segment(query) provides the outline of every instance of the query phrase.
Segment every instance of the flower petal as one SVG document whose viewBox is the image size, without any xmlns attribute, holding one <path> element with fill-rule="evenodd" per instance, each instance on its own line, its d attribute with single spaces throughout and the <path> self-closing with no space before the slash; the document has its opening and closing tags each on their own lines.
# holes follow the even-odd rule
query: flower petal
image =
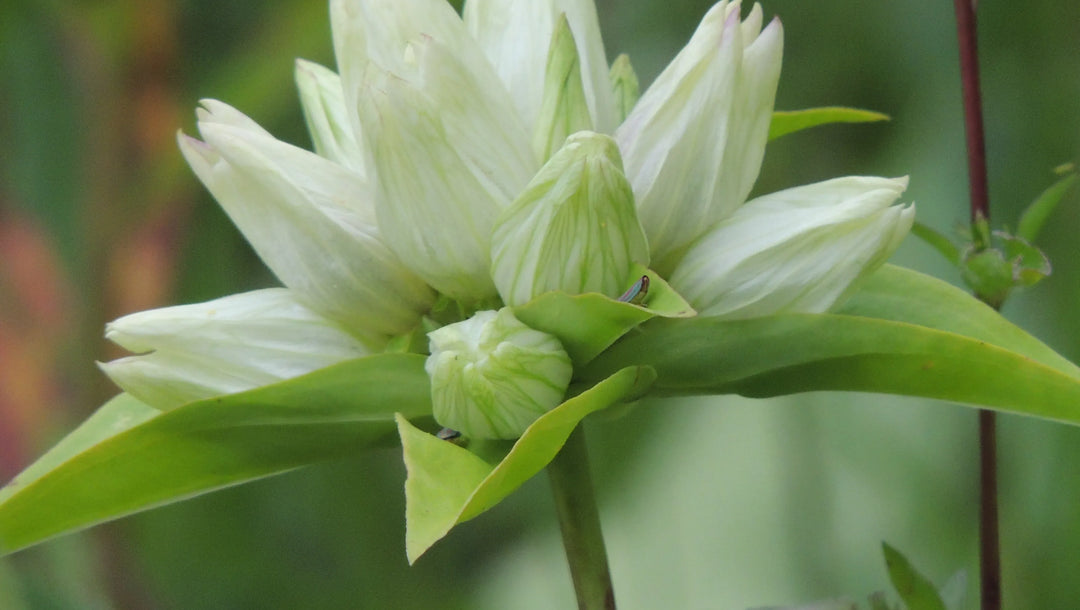
<svg viewBox="0 0 1080 610">
<path fill-rule="evenodd" d="M 170 307 L 140 312 L 122 317 L 106 326 L 106 338 L 134 352 L 148 352 L 100 364 L 101 368 L 122 388 L 140 400 L 159 408 L 170 408 L 195 400 L 247 390 L 304 374 L 345 360 L 371 354 L 370 350 L 350 334 L 305 306 L 288 289 L 272 288 L 234 295 L 204 303 Z"/>
<path fill-rule="evenodd" d="M 711 229 L 690 248 L 669 281 L 702 315 L 745 318 L 784 312 L 817 313 L 827 311 L 850 293 L 857 281 L 885 262 L 909 230 L 914 218 L 914 206 L 891 206 L 907 186 L 907 178 L 846 177 L 795 188 L 754 199 Z"/>
<path fill-rule="evenodd" d="M 188 162 L 271 270 L 308 306 L 369 341 L 411 330 L 431 305 L 435 296 L 422 280 L 411 273 L 385 245 L 375 225 L 369 186 L 359 175 L 312 153 L 279 141 L 266 134 L 215 121 L 216 115 L 204 114 L 199 126 L 206 142 L 180 135 L 180 147 Z"/>
<path fill-rule="evenodd" d="M 625 120 L 637 103 L 640 97 L 639 80 L 632 66 L 628 55 L 620 54 L 613 63 L 609 74 L 616 108 L 616 118 L 619 123 Z"/>
<path fill-rule="evenodd" d="M 661 270 L 673 268 L 681 252 L 708 226 L 731 213 L 747 197 L 760 168 L 779 75 L 783 31 L 777 19 L 758 35 L 761 18 L 758 6 L 742 25 L 738 18 L 739 3 L 720 2 L 708 12 L 689 43 L 650 86 L 616 134 L 636 196 L 642 223 L 648 234 L 656 267 Z"/>
<path fill-rule="evenodd" d="M 487 172 L 487 179 L 503 184 L 515 193 L 527 181 L 539 166 L 530 148 L 530 133 L 514 108 L 509 94 L 453 9 L 444 0 L 336 0 L 330 5 L 335 44 L 347 107 L 362 114 L 373 81 L 383 82 L 388 74 L 409 84 L 425 97 L 429 106 L 436 108 L 450 140 L 477 167 L 472 171 Z M 357 116 L 367 139 L 377 139 L 378 118 Z"/>
<path fill-rule="evenodd" d="M 590 132 L 580 132 L 570 137 L 567 142 L 540 171 L 518 199 L 499 216 L 492 239 L 492 275 L 503 301 L 510 306 L 520 305 L 543 293 L 558 290 L 573 294 L 596 292 L 614 298 L 623 291 L 633 264 L 648 265 L 648 244 L 636 214 L 630 185 L 623 174 L 617 146 L 609 136 Z"/>
<path fill-rule="evenodd" d="M 546 162 L 565 142 L 570 135 L 580 131 L 594 130 L 582 84 L 579 56 L 566 17 L 561 16 L 554 32 L 546 72 L 541 111 L 533 132 L 533 150 L 541 161 Z"/>
<path fill-rule="evenodd" d="M 537 166 L 527 136 L 519 131 L 517 143 L 509 140 L 507 132 L 494 133 L 497 122 L 486 120 L 485 104 L 460 98 L 449 104 L 440 103 L 405 81 L 385 73 L 380 81 L 372 79 L 359 110 L 371 144 L 378 185 L 378 223 L 390 246 L 413 270 L 436 289 L 458 300 L 475 301 L 496 295 L 490 275 L 490 233 L 498 214 L 524 188 Z M 445 87 L 454 87 L 455 65 L 429 41 L 417 57 L 432 58 L 432 64 L 443 63 L 447 70 L 431 66 L 447 77 Z"/>
<path fill-rule="evenodd" d="M 611 134 L 617 125 L 614 101 L 609 87 L 608 66 L 601 37 L 595 6 L 592 0 L 467 0 L 463 12 L 463 20 L 513 97 L 515 106 L 530 128 L 539 119 L 544 87 L 544 75 L 553 33 L 560 14 L 565 14 L 581 57 L 584 90 L 595 131 Z"/>
<path fill-rule="evenodd" d="M 323 157 L 366 176 L 365 152 L 360 143 L 361 137 L 345 106 L 344 95 L 340 78 L 335 72 L 316 63 L 297 59 L 295 75 L 305 118 L 316 152 Z"/>
<path fill-rule="evenodd" d="M 470 162 L 451 143 L 434 107 L 421 107 L 423 96 L 400 81 L 389 76 L 381 88 L 372 88 L 366 97 L 364 114 L 379 122 L 373 142 L 373 157 L 379 188 L 378 222 L 381 230 L 394 252 L 435 289 L 456 299 L 478 300 L 495 294 L 488 270 L 490 263 L 490 233 L 496 217 L 511 196 L 496 185 L 470 170 Z"/>
</svg>

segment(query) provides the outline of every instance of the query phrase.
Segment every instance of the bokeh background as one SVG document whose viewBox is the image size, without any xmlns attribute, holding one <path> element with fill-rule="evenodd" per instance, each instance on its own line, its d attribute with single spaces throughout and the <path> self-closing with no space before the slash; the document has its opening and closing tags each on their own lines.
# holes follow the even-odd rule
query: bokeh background
<svg viewBox="0 0 1080 610">
<path fill-rule="evenodd" d="M 7 480 L 116 391 L 92 363 L 118 355 L 102 339 L 103 322 L 133 310 L 207 299 L 275 282 L 185 166 L 175 146 L 175 130 L 193 131 L 196 100 L 214 96 L 243 110 L 286 141 L 308 146 L 292 78 L 294 56 L 333 65 L 326 6 L 321 0 L 44 0 L 0 2 L 0 480 Z M 620 608 L 738 608 L 805 602 L 844 595 L 857 598 L 888 585 L 879 543 L 887 539 L 939 584 L 958 569 L 968 570 L 969 607 L 975 608 L 977 507 L 975 411 L 939 402 L 855 394 L 811 394 L 766 401 L 729 397 L 644 403 L 623 418 L 588 422 L 603 519 Z M 539 476 L 494 510 L 459 528 L 410 569 L 404 556 L 403 469 L 398 452 L 388 451 L 310 468 L 148 512 L 0 560 L 0 609 L 81 608 L 570 608 L 573 600 L 545 476 Z M 952 3 L 771 0 L 763 8 L 784 21 L 786 53 L 777 106 L 782 110 L 843 103 L 891 114 L 890 124 L 827 127 L 786 137 L 769 146 L 757 193 L 847 174 L 911 175 L 909 194 L 923 222 L 947 231 L 966 218 L 966 171 Z M 1077 158 L 1080 141 L 1080 3 L 981 1 L 979 13 L 992 209 L 998 223 L 1014 221 L 1019 209 L 1053 181 L 1052 167 Z M 1069 608 L 1080 598 L 1080 429 L 1006 415 L 1000 421 L 1002 547 L 1006 606 L 1014 608 Z M 1045 229 L 1042 244 L 1056 267 L 1050 279 L 1008 302 L 1005 314 L 1074 361 L 1080 361 L 1080 197 L 1073 193 Z M 599 0 L 599 11 L 609 57 L 628 52 L 644 84 L 649 82 L 685 42 L 710 3 L 703 0 Z M 958 274 L 912 237 L 893 260 L 957 283 Z"/>
</svg>

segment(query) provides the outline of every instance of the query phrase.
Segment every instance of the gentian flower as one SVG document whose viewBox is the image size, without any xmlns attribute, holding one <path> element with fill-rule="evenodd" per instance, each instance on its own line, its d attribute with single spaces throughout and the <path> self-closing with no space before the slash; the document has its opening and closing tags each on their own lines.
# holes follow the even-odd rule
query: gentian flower
<svg viewBox="0 0 1080 610">
<path fill-rule="evenodd" d="M 179 135 L 186 160 L 285 287 L 128 316 L 109 326 L 108 337 L 141 354 L 102 365 L 115 381 L 138 398 L 161 407 L 265 384 L 387 348 L 393 337 L 432 329 L 429 363 L 437 421 L 479 438 L 512 438 L 562 400 L 572 376 L 571 360 L 556 337 L 518 321 L 510 310 L 553 290 L 573 294 L 597 292 L 614 299 L 642 276 L 635 269 L 650 266 L 703 315 L 746 317 L 783 312 L 824 312 L 835 305 L 890 255 L 911 225 L 915 208 L 894 206 L 907 180 L 846 177 L 746 200 L 760 171 L 780 71 L 783 27 L 776 18 L 765 26 L 758 4 L 742 20 L 739 2 L 721 1 L 709 10 L 691 40 L 634 105 L 636 80 L 624 59 L 610 73 L 592 0 L 469 0 L 461 17 L 443 0 L 332 0 L 330 8 L 338 72 L 306 61 L 297 62 L 297 79 L 315 153 L 280 142 L 234 108 L 210 99 L 199 112 L 200 139 Z"/>
</svg>

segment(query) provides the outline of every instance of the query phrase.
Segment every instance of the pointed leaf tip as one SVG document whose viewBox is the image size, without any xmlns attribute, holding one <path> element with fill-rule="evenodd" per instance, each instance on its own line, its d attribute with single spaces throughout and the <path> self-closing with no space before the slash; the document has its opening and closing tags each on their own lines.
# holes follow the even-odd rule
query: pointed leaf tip
<svg viewBox="0 0 1080 610">
<path fill-rule="evenodd" d="M 770 122 L 768 138 L 771 141 L 788 134 L 818 126 L 836 123 L 860 123 L 886 121 L 892 120 L 888 115 L 874 111 L 852 108 L 835 106 L 815 108 L 793 111 L 775 111 Z"/>
</svg>

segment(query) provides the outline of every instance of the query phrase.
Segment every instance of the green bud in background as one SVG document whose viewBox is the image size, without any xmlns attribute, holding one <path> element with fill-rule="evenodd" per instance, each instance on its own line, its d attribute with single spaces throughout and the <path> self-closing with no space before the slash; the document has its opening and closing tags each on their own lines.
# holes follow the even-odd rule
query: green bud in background
<svg viewBox="0 0 1080 610">
<path fill-rule="evenodd" d="M 519 437 L 535 420 L 562 402 L 572 374 L 571 361 L 558 339 L 546 333 L 532 329 L 518 320 L 507 307 L 497 311 L 480 311 L 467 320 L 446 326 L 429 333 L 431 352 L 425 366 L 431 381 L 434 418 L 439 424 L 460 432 L 471 439 L 511 439 Z"/>
<path fill-rule="evenodd" d="M 1003 231 L 991 231 L 985 218 L 979 218 L 974 225 L 975 238 L 960 252 L 958 263 L 963 280 L 979 298 L 994 308 L 1000 308 L 1013 289 L 1032 286 L 1051 274 L 1051 264 L 1043 252 L 1022 238 Z"/>
<path fill-rule="evenodd" d="M 647 266 L 649 259 L 647 239 L 637 217 L 630 185 L 623 173 L 621 157 L 613 138 L 592 132 L 580 132 L 567 139 L 566 143 L 545 165 L 512 205 L 503 211 L 496 222 L 492 240 L 492 274 L 497 289 L 507 306 L 520 305 L 545 292 L 562 291 L 572 294 L 595 292 L 615 297 L 622 293 L 633 262 Z"/>
</svg>

